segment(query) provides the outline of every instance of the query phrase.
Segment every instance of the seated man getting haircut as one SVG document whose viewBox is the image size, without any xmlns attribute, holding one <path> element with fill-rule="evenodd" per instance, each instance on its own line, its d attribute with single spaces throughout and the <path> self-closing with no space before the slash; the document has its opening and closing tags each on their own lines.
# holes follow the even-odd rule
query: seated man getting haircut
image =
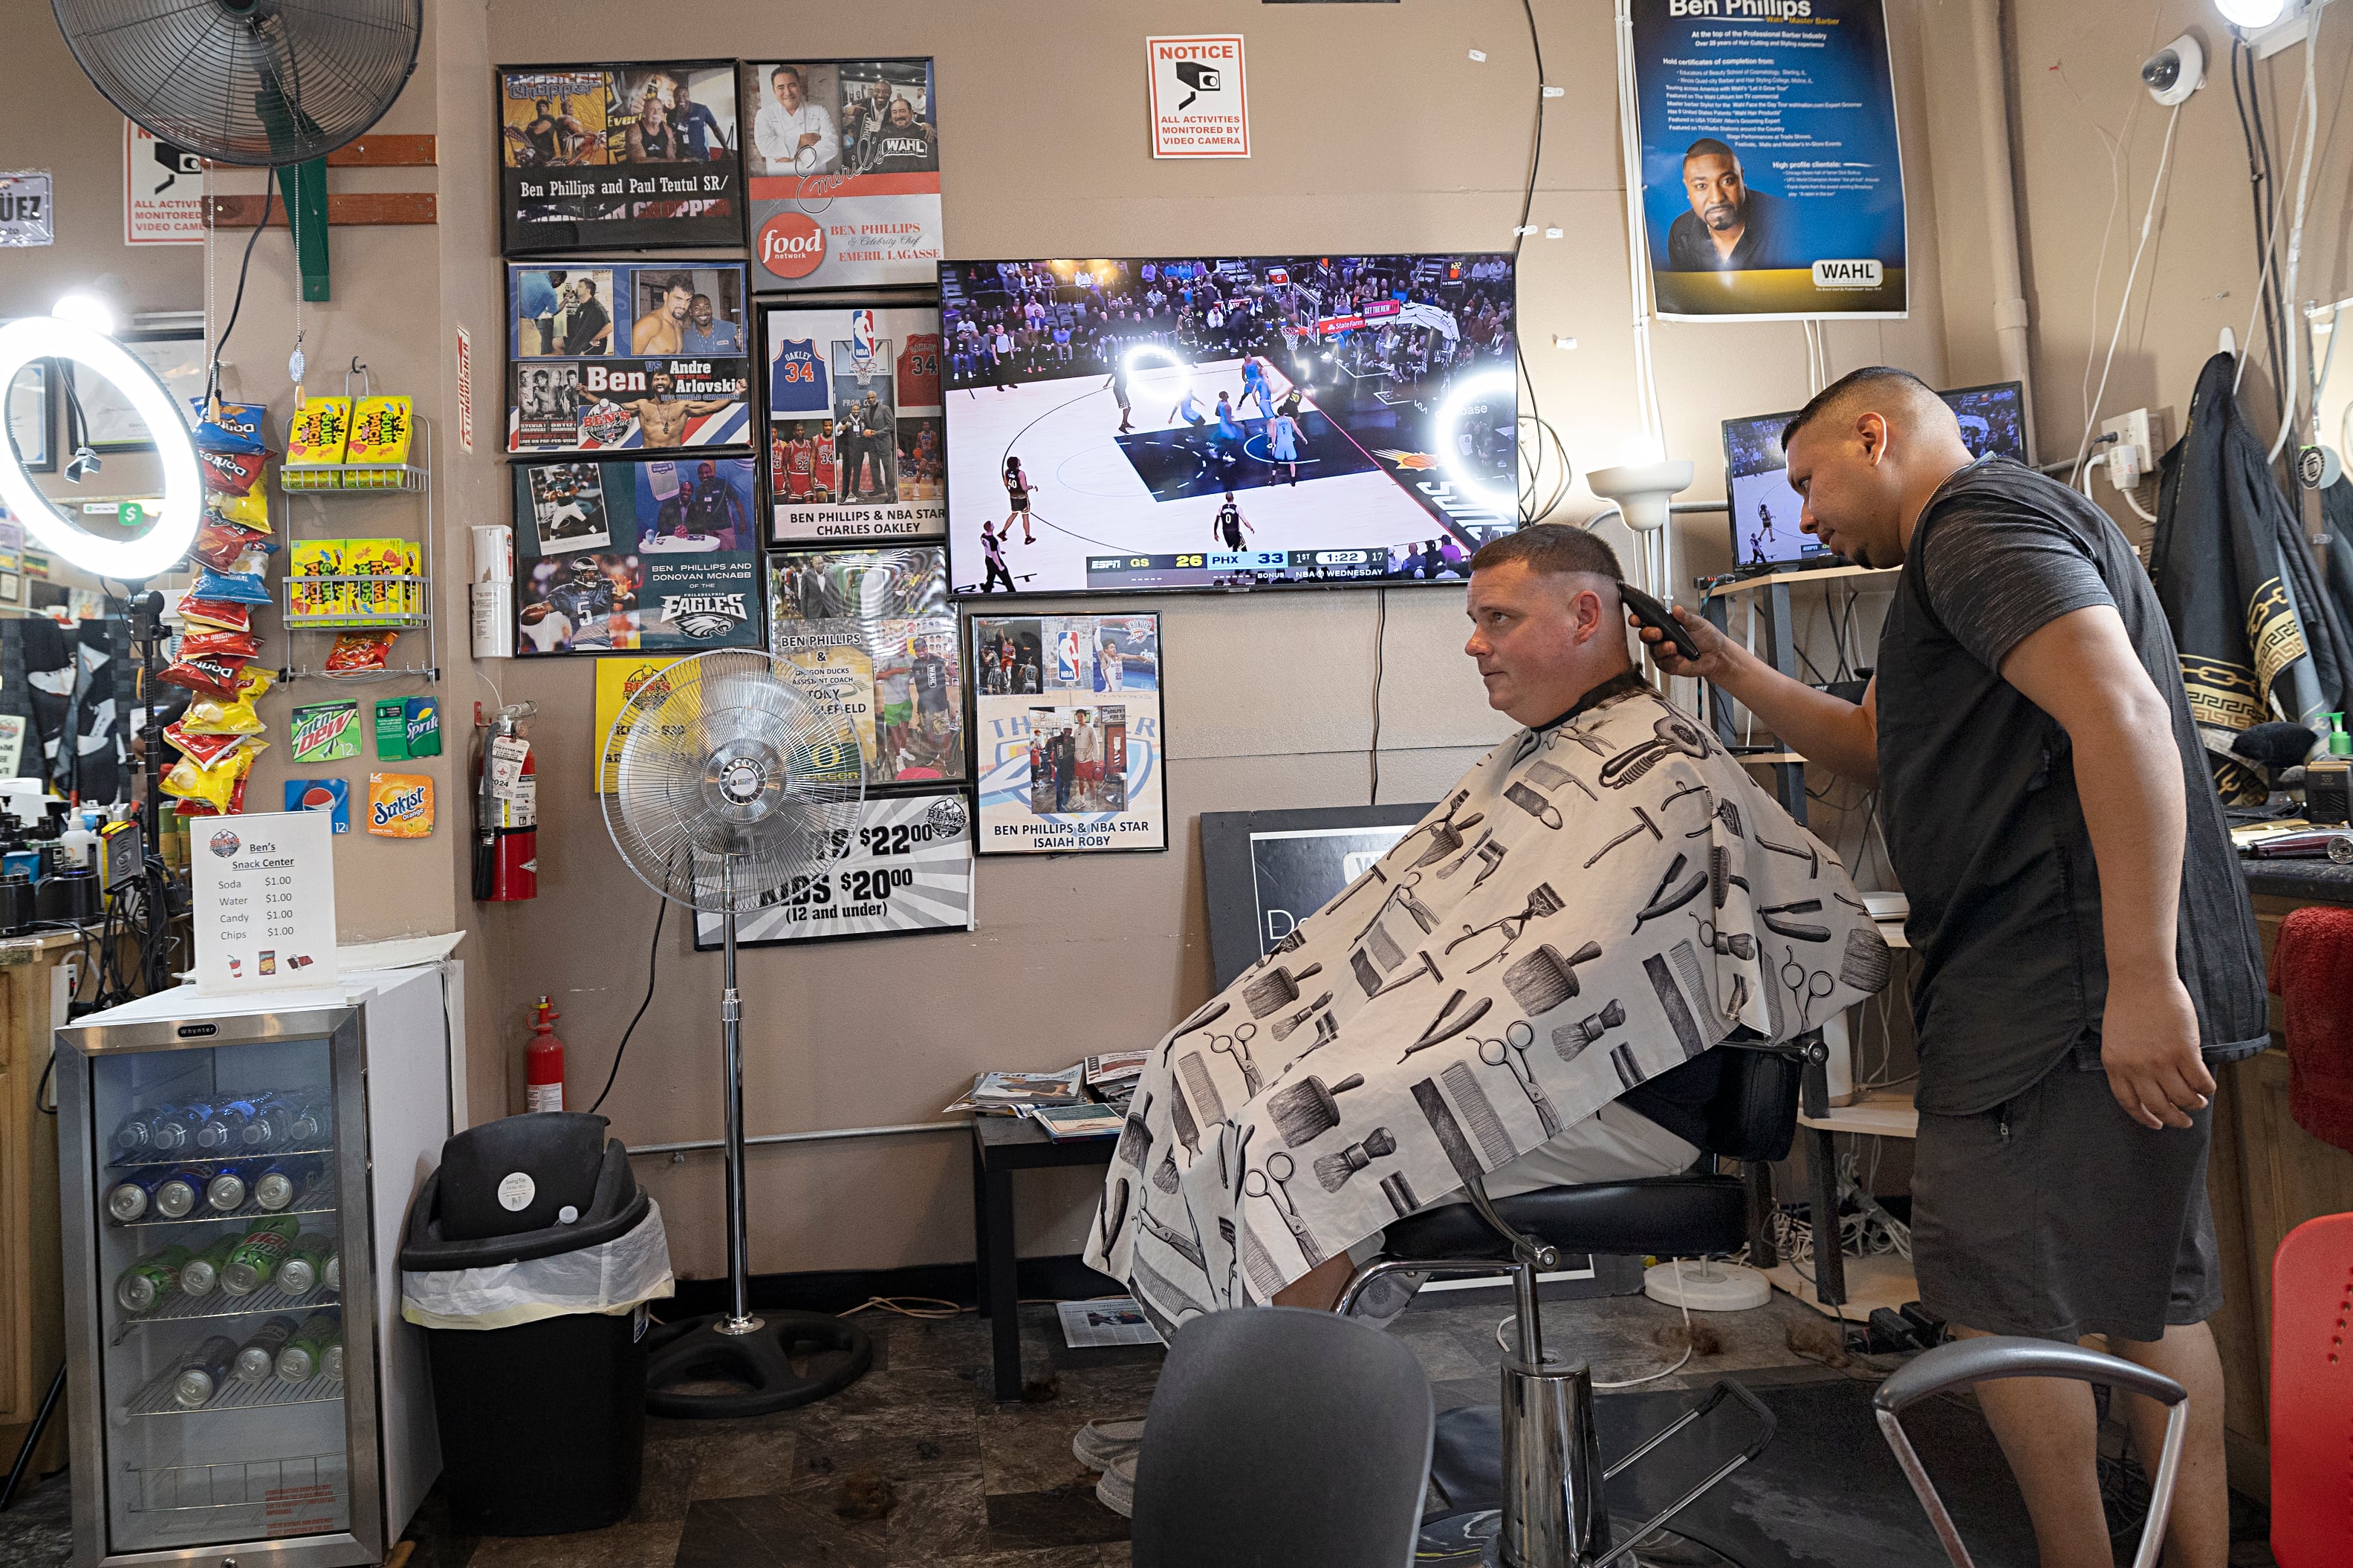
<svg viewBox="0 0 2353 1568">
<path fill-rule="evenodd" d="M 1525 726 L 1488 754 L 1380 861 L 1152 1051 L 1090 1240 L 1087 1262 L 1124 1280 L 1164 1334 L 1199 1312 L 1268 1303 L 1330 1307 L 1360 1254 L 1388 1221 L 1460 1194 L 1473 1176 L 1493 1194 L 1683 1172 L 1697 1161 L 1725 1038 L 1788 1041 L 1880 988 L 1889 971 L 1886 948 L 1835 857 L 1778 807 L 1704 727 L 1654 695 L 1632 669 L 1617 560 L 1605 543 L 1578 529 L 1540 524 L 1489 543 L 1471 562 L 1469 642 L 1491 704 Z"/>
</svg>

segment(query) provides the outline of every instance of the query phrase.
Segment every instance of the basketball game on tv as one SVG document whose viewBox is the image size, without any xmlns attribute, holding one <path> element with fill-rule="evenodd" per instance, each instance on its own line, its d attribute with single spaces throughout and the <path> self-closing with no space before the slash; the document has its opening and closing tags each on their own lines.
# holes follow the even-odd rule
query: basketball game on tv
<svg viewBox="0 0 2353 1568">
<path fill-rule="evenodd" d="M 1464 581 L 1478 545 L 1516 526 L 1516 391 L 1513 260 L 1507 254 L 956 262 L 941 264 L 951 575 L 957 595 L 1123 592 L 1333 584 Z"/>
</svg>

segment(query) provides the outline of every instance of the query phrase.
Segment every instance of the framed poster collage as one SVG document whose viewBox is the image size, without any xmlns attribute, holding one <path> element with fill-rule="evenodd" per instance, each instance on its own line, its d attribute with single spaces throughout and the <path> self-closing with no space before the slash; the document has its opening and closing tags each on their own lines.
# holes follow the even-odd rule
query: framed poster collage
<svg viewBox="0 0 2353 1568">
<path fill-rule="evenodd" d="M 974 828 L 966 662 L 946 584 L 938 310 L 854 292 L 934 284 L 941 250 L 937 104 L 931 60 L 644 61 L 503 67 L 495 71 L 507 298 L 505 452 L 512 464 L 518 655 L 596 655 L 598 750 L 626 699 L 677 658 L 718 647 L 767 647 L 803 696 L 851 720 L 865 756 L 869 800 L 855 842 L 832 868 L 740 922 L 748 945 L 972 927 Z M 697 946 L 717 943 L 718 921 L 698 916 Z M 610 757 L 598 756 L 598 789 L 610 788 Z"/>
</svg>

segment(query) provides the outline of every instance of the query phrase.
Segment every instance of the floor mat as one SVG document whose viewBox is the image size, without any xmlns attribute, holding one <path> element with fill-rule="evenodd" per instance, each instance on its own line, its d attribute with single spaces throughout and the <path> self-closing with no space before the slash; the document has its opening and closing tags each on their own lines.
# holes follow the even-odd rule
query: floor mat
<svg viewBox="0 0 2353 1568">
<path fill-rule="evenodd" d="M 1764 1453 L 1679 1517 L 1673 1527 L 1749 1568 L 1869 1568 L 1943 1563 L 1943 1550 L 1873 1419 L 1870 1384 L 1844 1379 L 1757 1390 L 1779 1424 Z M 2027 1568 L 2035 1562 L 2031 1525 L 1993 1436 L 1973 1408 L 1930 1399 L 1905 1412 L 1905 1428 L 1979 1568 Z M 1609 1509 L 1620 1531 L 1662 1509 L 1745 1444 L 1754 1417 L 1729 1402 L 1609 1485 Z M 1498 1407 L 1487 1405 L 1446 1412 L 1440 1418 L 1432 1475 L 1449 1511 L 1500 1506 Z M 1597 1418 L 1605 1463 L 1624 1453 L 1702 1396 L 1695 1393 L 1598 1394 Z"/>
</svg>

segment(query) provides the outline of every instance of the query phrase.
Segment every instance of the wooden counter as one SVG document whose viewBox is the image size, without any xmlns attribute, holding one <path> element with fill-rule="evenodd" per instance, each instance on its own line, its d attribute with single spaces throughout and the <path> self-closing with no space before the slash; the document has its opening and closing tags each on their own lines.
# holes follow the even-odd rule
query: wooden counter
<svg viewBox="0 0 2353 1568">
<path fill-rule="evenodd" d="M 2289 1114 L 2289 1071 L 2278 998 L 2272 998 L 2273 1049 L 2224 1069 L 2216 1100 L 2209 1182 L 2223 1273 L 2225 1305 L 2212 1322 L 2223 1366 L 2231 1478 L 2234 1489 L 2257 1497 L 2268 1497 L 2268 1405 L 2272 1259 L 2285 1234 L 2309 1218 L 2353 1210 L 2353 1155 L 2306 1133 Z M 2316 902 L 2353 904 L 2353 868 L 2303 861 L 2249 864 L 2249 881 L 2267 967 L 2282 920 L 2293 910 Z"/>
<path fill-rule="evenodd" d="M 62 1012 L 62 995 L 53 988 L 71 982 L 59 971 L 79 963 L 82 937 L 64 931 L 35 938 L 0 939 L 0 1474 L 14 1458 L 64 1356 L 57 1118 L 39 1110 L 36 1102 L 52 1051 L 53 1004 Z M 53 1470 L 66 1462 L 66 1423 L 62 1405 L 47 1430 L 33 1475 Z"/>
</svg>

